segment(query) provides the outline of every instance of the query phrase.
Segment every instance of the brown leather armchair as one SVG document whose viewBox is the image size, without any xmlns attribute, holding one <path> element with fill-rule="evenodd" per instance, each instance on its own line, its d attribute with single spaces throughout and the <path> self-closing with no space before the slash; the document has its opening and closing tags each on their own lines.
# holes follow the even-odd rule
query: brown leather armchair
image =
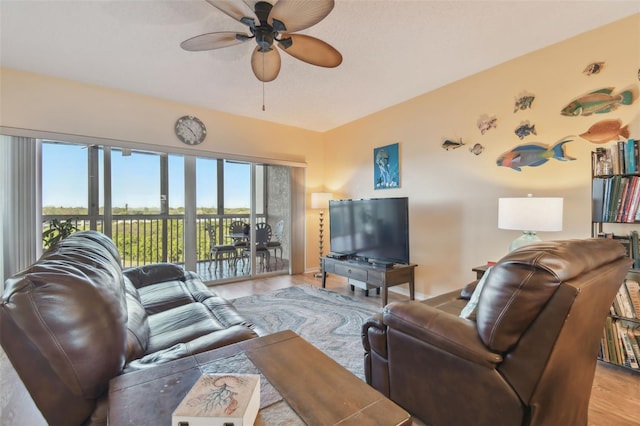
<svg viewBox="0 0 640 426">
<path fill-rule="evenodd" d="M 610 306 L 631 263 L 621 244 L 609 239 L 585 239 L 542 243 L 524 247 L 508 254 L 494 266 L 483 284 L 474 318 L 465 320 L 457 315 L 467 303 L 457 291 L 423 301 L 398 302 L 387 305 L 382 313 L 363 324 L 363 343 L 365 350 L 365 373 L 367 382 L 429 425 L 586 425 L 589 400 L 604 322 Z"/>
</svg>

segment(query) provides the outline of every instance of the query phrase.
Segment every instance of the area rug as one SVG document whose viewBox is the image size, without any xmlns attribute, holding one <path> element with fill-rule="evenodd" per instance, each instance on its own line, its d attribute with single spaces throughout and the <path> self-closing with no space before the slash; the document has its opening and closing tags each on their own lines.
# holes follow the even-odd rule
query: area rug
<svg viewBox="0 0 640 426">
<path fill-rule="evenodd" d="M 243 316 L 261 327 L 265 331 L 272 333 L 289 329 L 294 331 L 364 381 L 364 351 L 361 340 L 361 327 L 365 320 L 381 310 L 380 307 L 336 292 L 305 284 L 281 289 L 265 294 L 260 294 L 234 299 L 233 304 Z"/>
</svg>

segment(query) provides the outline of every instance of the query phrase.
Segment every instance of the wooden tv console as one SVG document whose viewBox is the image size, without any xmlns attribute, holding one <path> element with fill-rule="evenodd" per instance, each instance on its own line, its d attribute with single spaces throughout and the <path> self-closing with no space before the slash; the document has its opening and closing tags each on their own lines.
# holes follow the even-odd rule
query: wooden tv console
<svg viewBox="0 0 640 426">
<path fill-rule="evenodd" d="M 322 287 L 325 288 L 327 273 L 331 273 L 365 283 L 373 288 L 382 288 L 382 306 L 386 306 L 388 302 L 388 288 L 394 286 L 407 283 L 409 284 L 410 300 L 415 300 L 415 270 L 416 264 L 402 265 L 404 264 L 396 264 L 391 267 L 387 268 L 363 262 L 348 260 L 340 260 L 323 256 L 322 261 Z"/>
</svg>

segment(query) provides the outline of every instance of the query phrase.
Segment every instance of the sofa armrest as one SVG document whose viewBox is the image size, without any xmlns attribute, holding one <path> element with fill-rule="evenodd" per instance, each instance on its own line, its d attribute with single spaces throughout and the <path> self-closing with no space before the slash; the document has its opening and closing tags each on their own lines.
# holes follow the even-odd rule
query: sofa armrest
<svg viewBox="0 0 640 426">
<path fill-rule="evenodd" d="M 493 368 L 502 361 L 502 356 L 487 349 L 481 340 L 476 329 L 475 322 L 463 319 L 457 316 L 444 312 L 420 302 L 395 302 L 387 306 L 383 312 L 383 322 L 390 330 L 406 334 L 451 354 L 469 361 L 489 368 Z"/>
<path fill-rule="evenodd" d="M 138 289 L 155 283 L 176 280 L 184 280 L 185 276 L 185 270 L 181 267 L 177 265 L 168 263 L 161 263 L 159 264 L 151 264 L 127 269 L 122 272 L 131 280 L 134 285 Z"/>
<path fill-rule="evenodd" d="M 362 343 L 366 353 L 373 351 L 377 352 L 382 357 L 387 358 L 386 343 L 386 327 L 383 322 L 382 314 L 379 313 L 367 319 L 362 326 Z"/>
</svg>

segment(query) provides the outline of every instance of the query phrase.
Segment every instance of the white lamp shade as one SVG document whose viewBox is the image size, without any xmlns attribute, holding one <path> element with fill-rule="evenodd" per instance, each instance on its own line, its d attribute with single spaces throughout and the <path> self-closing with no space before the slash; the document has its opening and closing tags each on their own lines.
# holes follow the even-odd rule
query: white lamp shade
<svg viewBox="0 0 640 426">
<path fill-rule="evenodd" d="M 523 197 L 519 198 L 499 198 L 498 215 L 498 229 L 529 231 L 535 232 L 540 231 L 544 232 L 561 231 L 563 223 L 563 198 L 539 197 Z"/>
<path fill-rule="evenodd" d="M 329 205 L 329 202 L 332 198 L 332 194 L 324 192 L 315 192 L 311 194 L 311 207 L 314 209 L 328 209 Z"/>
</svg>

